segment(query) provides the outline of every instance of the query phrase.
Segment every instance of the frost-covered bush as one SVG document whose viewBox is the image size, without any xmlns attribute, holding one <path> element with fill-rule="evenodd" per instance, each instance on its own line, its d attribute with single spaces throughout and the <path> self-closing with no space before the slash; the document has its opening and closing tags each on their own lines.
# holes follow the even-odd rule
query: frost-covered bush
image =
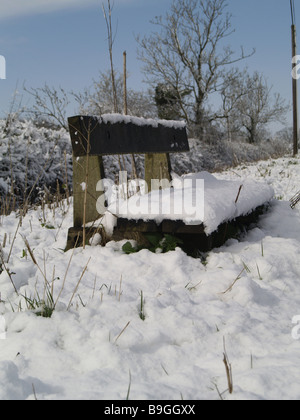
<svg viewBox="0 0 300 420">
<path fill-rule="evenodd" d="M 61 188 L 68 181 L 69 184 L 72 179 L 72 160 L 71 143 L 68 133 L 63 129 L 58 130 L 42 127 L 38 127 L 31 121 L 12 121 L 7 125 L 5 121 L 0 120 L 0 188 L 1 206 L 8 197 L 14 197 L 17 206 L 27 197 L 30 192 L 30 203 L 35 202 L 40 194 L 45 188 L 52 191 L 57 189 L 57 180 Z"/>
<path fill-rule="evenodd" d="M 72 149 L 69 133 L 63 129 L 38 126 L 31 120 L 22 121 L 18 119 L 8 121 L 0 120 L 0 213 L 7 212 L 18 207 L 30 194 L 29 203 L 36 203 L 44 191 L 56 192 L 58 183 L 62 192 L 67 181 L 70 192 L 72 188 Z M 170 154 L 173 171 L 180 175 L 204 170 L 214 172 L 246 162 L 254 162 L 259 160 L 278 157 L 291 152 L 291 145 L 290 136 L 281 134 L 274 139 L 266 140 L 256 145 L 251 145 L 242 139 L 229 142 L 216 133 L 209 140 L 190 139 L 190 153 Z M 120 168 L 127 171 L 129 180 L 132 175 L 132 164 L 130 155 L 124 156 L 104 156 L 105 177 L 117 180 Z M 138 154 L 135 158 L 139 178 L 144 178 L 144 156 Z"/>
<path fill-rule="evenodd" d="M 271 158 L 276 158 L 292 153 L 292 144 L 289 139 L 279 136 L 273 139 L 265 140 L 258 144 L 250 144 L 243 139 L 236 140 L 231 142 L 220 138 L 213 142 L 208 143 L 197 139 L 189 139 L 190 148 L 190 152 L 186 153 L 171 155 L 171 160 L 172 166 L 175 172 L 181 175 L 185 173 L 196 172 L 204 170 L 209 171 L 218 171 L 244 163 L 254 162 Z"/>
</svg>

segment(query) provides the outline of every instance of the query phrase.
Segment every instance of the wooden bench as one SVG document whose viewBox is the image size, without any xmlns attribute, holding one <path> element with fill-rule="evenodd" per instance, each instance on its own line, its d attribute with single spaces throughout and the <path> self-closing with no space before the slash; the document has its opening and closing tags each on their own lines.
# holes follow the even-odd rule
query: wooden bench
<svg viewBox="0 0 300 420">
<path fill-rule="evenodd" d="M 107 114 L 100 117 L 84 116 L 75 116 L 68 118 L 68 122 L 73 152 L 73 202 L 74 214 L 73 218 L 74 228 L 69 230 L 68 249 L 74 245 L 74 239 L 85 223 L 93 222 L 101 217 L 96 208 L 96 203 L 102 192 L 97 191 L 97 185 L 100 180 L 105 178 L 105 170 L 102 157 L 106 155 L 145 154 L 145 180 L 150 192 L 151 186 L 151 180 L 171 180 L 171 166 L 169 153 L 189 152 L 188 139 L 185 124 L 180 122 L 155 120 L 112 114 Z M 85 196 L 87 199 L 85 204 Z"/>
</svg>

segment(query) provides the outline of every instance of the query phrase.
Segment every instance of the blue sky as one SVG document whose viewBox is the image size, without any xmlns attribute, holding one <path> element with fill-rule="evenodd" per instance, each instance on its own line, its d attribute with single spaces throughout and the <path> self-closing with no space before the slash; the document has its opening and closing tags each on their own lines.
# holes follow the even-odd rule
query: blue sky
<svg viewBox="0 0 300 420">
<path fill-rule="evenodd" d="M 0 54 L 6 58 L 6 80 L 0 80 L 0 117 L 7 113 L 16 85 L 20 91 L 24 83 L 29 87 L 42 87 L 46 81 L 50 86 L 61 86 L 67 90 L 80 91 L 91 84 L 101 71 L 109 70 L 106 27 L 101 8 L 102 0 L 0 0 Z M 291 103 L 291 21 L 289 0 L 228 0 L 228 12 L 232 13 L 232 26 L 237 30 L 227 41 L 237 52 L 242 44 L 246 52 L 256 48 L 256 54 L 242 64 L 252 71 L 257 70 L 265 75 L 273 90 L 280 93 L 287 101 Z M 127 50 L 129 78 L 128 83 L 130 87 L 140 90 L 148 88 L 142 82 L 141 63 L 137 60 L 135 35 L 149 33 L 154 27 L 148 22 L 157 15 L 164 15 L 173 0 L 114 0 L 113 20 L 116 33 L 114 48 L 114 56 L 115 66 L 121 70 L 123 61 L 123 51 Z M 296 21 L 300 23 L 300 9 L 296 3 Z M 70 107 L 70 113 L 76 113 L 75 104 Z M 26 96 L 23 102 L 26 104 Z"/>
</svg>

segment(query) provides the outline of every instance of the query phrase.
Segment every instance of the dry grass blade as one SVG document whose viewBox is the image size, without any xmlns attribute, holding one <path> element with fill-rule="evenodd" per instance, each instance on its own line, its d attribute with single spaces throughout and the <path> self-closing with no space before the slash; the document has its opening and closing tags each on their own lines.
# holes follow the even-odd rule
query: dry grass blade
<svg viewBox="0 0 300 420">
<path fill-rule="evenodd" d="M 25 244 L 26 247 L 33 262 L 37 267 L 38 265 L 38 264 L 36 260 L 32 250 L 31 249 L 30 245 L 27 239 L 21 235 Z"/>
<path fill-rule="evenodd" d="M 32 382 L 32 387 L 34 399 L 36 402 L 38 400 L 37 397 L 34 384 Z"/>
<path fill-rule="evenodd" d="M 19 295 L 19 294 L 12 278 L 12 276 L 9 269 L 7 267 L 3 257 L 3 250 L 1 244 L 0 246 L 0 259 L 1 263 L 9 278 L 17 295 Z"/>
<path fill-rule="evenodd" d="M 119 294 L 118 301 L 120 302 L 122 292 L 121 287 L 122 289 L 122 276 L 121 274 L 119 289 Z"/>
<path fill-rule="evenodd" d="M 91 257 L 90 257 L 86 265 L 85 266 L 83 271 L 75 288 L 71 298 L 68 305 L 67 309 L 68 311 L 70 307 L 73 299 L 75 295 L 75 294 L 77 291 L 80 283 L 87 269 L 89 263 L 91 259 Z"/>
<path fill-rule="evenodd" d="M 239 189 L 235 202 L 236 205 L 238 201 L 240 196 L 241 191 L 243 187 L 243 185 L 240 185 Z"/>
<path fill-rule="evenodd" d="M 128 389 L 127 393 L 126 400 L 129 400 L 130 393 L 131 387 L 131 380 L 132 380 L 131 376 L 131 372 L 129 369 L 129 382 Z"/>
<path fill-rule="evenodd" d="M 120 337 L 124 332 L 130 324 L 130 320 L 122 330 L 120 333 L 116 338 L 114 342 L 115 343 L 117 342 Z"/>
<path fill-rule="evenodd" d="M 5 231 L 4 235 L 2 247 L 5 248 L 6 246 L 7 237 L 7 233 Z"/>
<path fill-rule="evenodd" d="M 223 362 L 225 366 L 226 373 L 228 384 L 228 390 L 231 395 L 233 392 L 233 382 L 232 371 L 232 367 L 229 361 L 226 350 L 225 342 L 225 338 L 223 338 L 223 343 L 224 349 L 223 356 Z"/>
<path fill-rule="evenodd" d="M 241 276 L 246 269 L 245 266 L 240 273 L 231 285 L 223 292 L 220 294 L 225 294 L 230 291 L 231 291 L 233 287 L 236 283 L 237 281 L 241 279 Z"/>
<path fill-rule="evenodd" d="M 213 383 L 219 396 L 219 398 L 223 401 L 224 400 L 223 397 L 223 393 L 220 392 L 216 383 Z"/>
<path fill-rule="evenodd" d="M 42 270 L 36 259 L 28 241 L 22 234 L 21 236 L 22 238 L 28 251 L 31 258 L 33 262 L 36 266 L 42 275 L 44 279 L 45 283 L 45 287 L 44 292 L 51 289 L 50 283 L 48 281 L 46 277 L 46 272 Z M 45 263 L 44 261 L 44 265 L 45 267 Z M 45 257 L 44 260 L 45 262 Z"/>
<path fill-rule="evenodd" d="M 19 220 L 14 236 L 10 249 L 7 260 L 7 263 L 9 263 L 9 262 L 12 252 L 15 240 L 16 240 L 17 234 L 19 229 L 21 225 L 21 218 L 19 218 Z"/>
<path fill-rule="evenodd" d="M 71 263 L 72 260 L 74 255 L 75 249 L 76 249 L 79 238 L 79 235 L 77 235 L 76 241 L 71 255 L 69 261 L 65 274 L 62 286 L 59 293 L 54 306 L 56 307 L 57 304 L 62 292 L 64 288 L 67 276 Z"/>
</svg>

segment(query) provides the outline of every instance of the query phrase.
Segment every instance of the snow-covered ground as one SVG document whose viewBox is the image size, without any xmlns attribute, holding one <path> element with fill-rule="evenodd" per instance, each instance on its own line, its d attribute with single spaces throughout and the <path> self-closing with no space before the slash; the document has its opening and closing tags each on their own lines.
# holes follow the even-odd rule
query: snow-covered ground
<svg viewBox="0 0 300 420">
<path fill-rule="evenodd" d="M 238 241 L 230 240 L 223 247 L 210 252 L 205 260 L 190 258 L 179 249 L 165 254 L 154 254 L 147 250 L 126 256 L 122 251 L 122 243 L 109 242 L 106 247 L 93 246 L 64 253 L 68 228 L 72 225 L 72 209 L 65 202 L 59 209 L 30 211 L 17 231 L 19 220 L 14 214 L 1 219 L 0 244 L 6 239 L 3 258 L 6 262 L 13 242 L 11 255 L 0 277 L 0 330 L 0 354 L 0 399 L 126 399 L 130 384 L 129 399 L 186 400 L 220 399 L 220 392 L 223 399 L 300 399 L 300 345 L 298 325 L 292 322 L 300 312 L 300 206 L 292 211 L 288 201 L 300 188 L 300 163 L 298 159 L 285 158 L 274 161 L 261 162 L 214 175 L 220 179 L 240 181 L 244 179 L 265 180 L 274 188 L 276 197 L 268 213 L 261 217 L 259 224 Z M 43 318 L 28 310 L 25 297 L 41 301 L 46 289 L 51 292 L 57 304 L 51 318 Z M 233 393 L 229 395 L 225 366 L 223 362 L 224 342 L 229 361 L 232 367 Z M 37 264 L 33 263 L 25 239 L 27 240 Z M 17 288 L 19 295 L 15 293 L 11 279 Z"/>
</svg>

